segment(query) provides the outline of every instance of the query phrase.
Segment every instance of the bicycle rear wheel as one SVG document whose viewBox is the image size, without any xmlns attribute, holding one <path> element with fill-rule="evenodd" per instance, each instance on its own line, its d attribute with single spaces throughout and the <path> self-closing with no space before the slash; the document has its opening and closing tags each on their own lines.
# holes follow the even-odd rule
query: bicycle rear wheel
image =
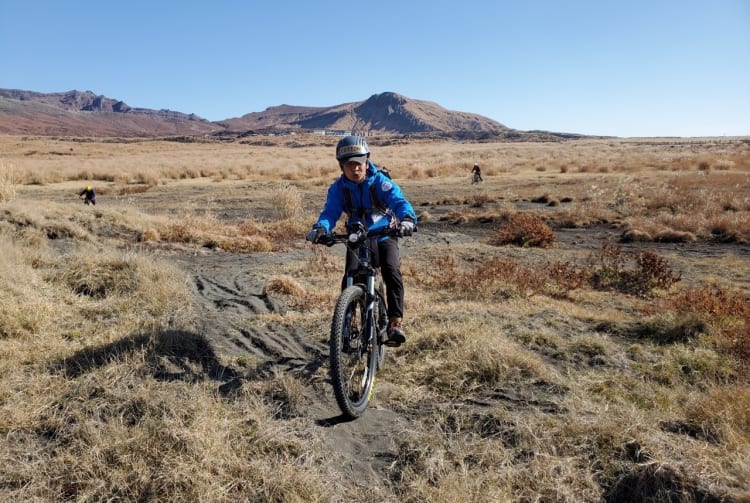
<svg viewBox="0 0 750 503">
<path fill-rule="evenodd" d="M 361 286 L 354 285 L 345 289 L 341 294 L 335 308 L 331 327 L 330 350 L 331 378 L 337 403 L 343 414 L 349 418 L 358 418 L 366 409 L 372 396 L 377 362 L 377 341 L 373 329 L 367 319 L 365 300 L 365 293 Z"/>
</svg>

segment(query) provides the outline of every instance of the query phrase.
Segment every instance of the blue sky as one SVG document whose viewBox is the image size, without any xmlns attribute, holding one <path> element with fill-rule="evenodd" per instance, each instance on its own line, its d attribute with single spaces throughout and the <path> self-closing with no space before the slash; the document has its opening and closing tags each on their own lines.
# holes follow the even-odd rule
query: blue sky
<svg viewBox="0 0 750 503">
<path fill-rule="evenodd" d="M 514 129 L 622 136 L 689 136 L 750 135 L 750 0 L 510 1 L 389 0 L 349 2 L 289 0 L 261 1 L 166 1 L 0 0 L 0 87 L 44 92 L 87 90 L 126 102 L 132 107 L 165 108 L 220 121 L 277 105 L 329 106 L 363 99 L 388 90 L 415 99 L 432 101 L 448 109 L 481 114 Z"/>
</svg>

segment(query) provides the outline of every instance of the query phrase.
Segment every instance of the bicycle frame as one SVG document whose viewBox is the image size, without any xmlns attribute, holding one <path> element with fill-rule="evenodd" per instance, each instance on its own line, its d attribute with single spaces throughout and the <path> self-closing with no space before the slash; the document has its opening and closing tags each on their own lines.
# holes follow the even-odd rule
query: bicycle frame
<svg viewBox="0 0 750 503">
<path fill-rule="evenodd" d="M 383 365 L 385 350 L 385 337 L 387 326 L 387 318 L 378 269 L 373 266 L 371 241 L 386 235 L 398 235 L 397 229 L 389 228 L 368 233 L 362 226 L 347 234 L 328 235 L 321 243 L 330 246 L 337 243 L 346 243 L 347 249 L 354 252 L 357 261 L 356 268 L 350 268 L 334 311 L 331 328 L 330 349 L 331 377 L 337 401 L 345 417 L 358 418 L 366 409 L 373 395 L 376 371 Z"/>
<path fill-rule="evenodd" d="M 357 284 L 362 285 L 365 293 L 365 304 L 367 308 L 367 314 L 366 319 L 368 324 L 365 328 L 370 334 L 370 328 L 378 326 L 374 316 L 375 304 L 377 300 L 376 290 L 380 290 L 381 279 L 376 268 L 372 264 L 372 252 L 370 242 L 384 236 L 397 236 L 399 231 L 395 228 L 388 228 L 372 232 L 366 231 L 363 225 L 350 234 L 331 234 L 330 243 L 324 243 L 329 246 L 336 243 L 345 242 L 348 249 L 356 252 L 357 268 L 347 274 L 345 285 L 347 287 Z M 381 345 L 385 334 L 385 327 L 383 327 L 382 333 L 378 333 L 378 345 Z"/>
</svg>

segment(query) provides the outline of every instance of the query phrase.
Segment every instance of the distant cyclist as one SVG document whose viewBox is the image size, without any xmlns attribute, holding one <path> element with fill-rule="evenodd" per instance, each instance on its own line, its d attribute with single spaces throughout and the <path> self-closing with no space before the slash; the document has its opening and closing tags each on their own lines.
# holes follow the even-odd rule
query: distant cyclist
<svg viewBox="0 0 750 503">
<path fill-rule="evenodd" d="M 95 190 L 91 185 L 87 185 L 79 194 L 79 199 L 83 199 L 85 205 L 96 205 L 96 194 Z"/>
<path fill-rule="evenodd" d="M 473 182 L 475 183 L 479 182 L 483 182 L 483 179 L 481 174 L 481 170 L 477 162 L 475 162 L 473 166 L 472 172 L 473 176 Z"/>
</svg>

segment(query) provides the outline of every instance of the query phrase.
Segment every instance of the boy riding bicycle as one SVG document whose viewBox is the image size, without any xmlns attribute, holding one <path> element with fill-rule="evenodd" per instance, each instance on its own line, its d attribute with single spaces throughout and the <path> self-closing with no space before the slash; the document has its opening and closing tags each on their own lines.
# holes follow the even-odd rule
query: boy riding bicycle
<svg viewBox="0 0 750 503">
<path fill-rule="evenodd" d="M 325 205 L 317 221 L 307 236 L 307 240 L 316 243 L 332 232 L 342 213 L 347 213 L 346 227 L 361 222 L 369 231 L 391 226 L 398 226 L 401 236 L 410 236 L 415 229 L 417 218 L 411 204 L 405 197 L 400 187 L 369 161 L 370 149 L 362 136 L 348 136 L 341 139 L 336 146 L 336 155 L 342 174 L 328 189 Z M 403 326 L 404 289 L 400 265 L 399 243 L 396 237 L 384 237 L 379 239 L 373 253 L 375 265 L 379 267 L 386 287 L 387 307 L 389 320 L 387 346 L 398 346 L 406 341 Z M 344 282 L 348 271 L 357 269 L 357 257 L 347 251 Z"/>
</svg>

